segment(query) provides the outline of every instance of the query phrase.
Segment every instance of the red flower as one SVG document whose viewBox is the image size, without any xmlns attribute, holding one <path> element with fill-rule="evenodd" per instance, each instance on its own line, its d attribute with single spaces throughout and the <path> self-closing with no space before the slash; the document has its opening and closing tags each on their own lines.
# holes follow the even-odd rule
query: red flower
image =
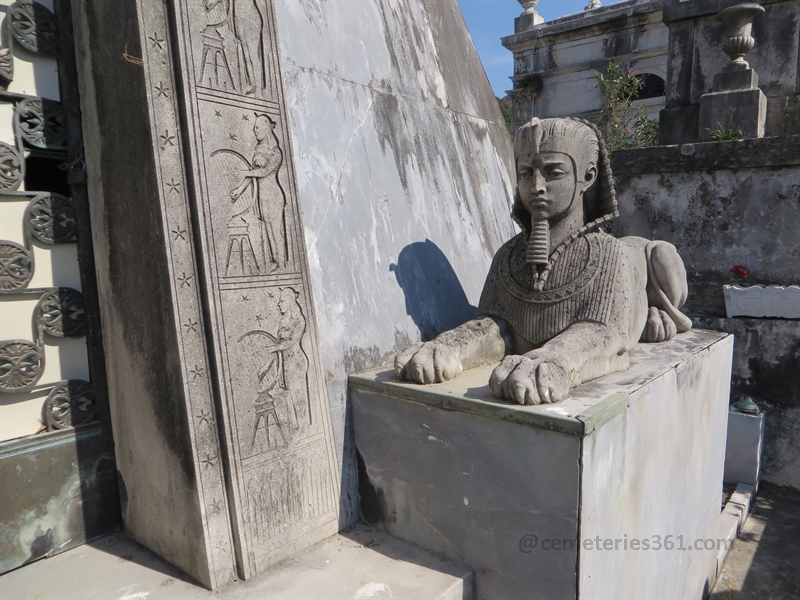
<svg viewBox="0 0 800 600">
<path fill-rule="evenodd" d="M 734 274 L 737 278 L 742 279 L 746 278 L 751 272 L 743 265 L 738 264 L 733 266 L 729 271 Z"/>
</svg>

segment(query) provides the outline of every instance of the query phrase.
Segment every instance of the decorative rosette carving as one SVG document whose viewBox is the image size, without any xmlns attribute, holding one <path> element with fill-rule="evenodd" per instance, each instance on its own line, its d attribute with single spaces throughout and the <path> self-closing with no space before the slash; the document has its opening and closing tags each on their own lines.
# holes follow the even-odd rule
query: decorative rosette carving
<svg viewBox="0 0 800 600">
<path fill-rule="evenodd" d="M 24 160 L 20 153 L 12 146 L 4 142 L 0 142 L 0 190 L 14 190 L 18 188 L 24 177 Z"/>
<path fill-rule="evenodd" d="M 95 395 L 90 383 L 80 380 L 61 381 L 50 393 L 44 403 L 44 420 L 48 431 L 60 430 L 74 427 L 92 421 L 96 416 Z"/>
<path fill-rule="evenodd" d="M 42 296 L 35 309 L 35 319 L 41 329 L 45 332 L 55 337 L 71 337 L 85 334 L 87 327 L 83 296 L 80 292 L 70 288 L 59 288 Z"/>
<path fill-rule="evenodd" d="M 44 356 L 38 346 L 29 341 L 16 339 L 0 341 L 0 393 L 15 393 L 26 392 L 38 382 L 44 370 Z"/>
<path fill-rule="evenodd" d="M 0 47 L 0 86 L 7 88 L 10 82 L 13 81 L 13 57 L 10 48 L 6 48 Z"/>
<path fill-rule="evenodd" d="M 67 136 L 66 117 L 60 103 L 51 100 L 39 98 L 27 98 L 16 105 L 15 114 L 15 127 L 17 132 L 27 144 L 36 148 L 61 151 L 66 150 Z"/>
<path fill-rule="evenodd" d="M 31 235 L 39 241 L 46 244 L 56 244 L 74 242 L 77 238 L 77 223 L 75 210 L 71 199 L 61 195 L 52 193 L 39 195 L 32 200 L 27 207 L 25 219 Z"/>
<path fill-rule="evenodd" d="M 0 240 L 0 291 L 14 290 L 26 287 L 32 278 L 34 271 L 34 266 L 33 257 L 27 249 L 17 243 L 6 240 Z"/>
<path fill-rule="evenodd" d="M 26 49 L 32 52 L 55 55 L 59 53 L 58 25 L 55 15 L 47 8 L 40 3 L 29 0 L 19 0 L 11 5 L 8 9 L 7 16 L 10 21 L 10 30 L 14 39 Z"/>
</svg>

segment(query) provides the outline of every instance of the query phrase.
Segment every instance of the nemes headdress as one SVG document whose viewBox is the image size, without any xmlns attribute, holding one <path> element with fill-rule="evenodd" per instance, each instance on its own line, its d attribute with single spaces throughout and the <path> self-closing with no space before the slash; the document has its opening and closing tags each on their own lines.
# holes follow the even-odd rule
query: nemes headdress
<svg viewBox="0 0 800 600">
<path fill-rule="evenodd" d="M 587 165 L 590 161 L 596 163 L 598 172 L 597 179 L 584 195 L 584 207 L 586 218 L 586 224 L 581 233 L 594 230 L 611 223 L 618 213 L 615 191 L 609 158 L 602 135 L 597 127 L 589 121 L 573 117 L 564 118 L 540 119 L 534 117 L 517 131 L 514 139 L 515 161 L 524 155 L 534 155 L 539 152 L 554 151 L 564 152 L 564 142 L 570 140 L 572 147 L 579 155 L 574 157 L 577 178 L 581 177 L 577 170 L 580 165 Z M 517 192 L 512 210 L 512 217 L 526 234 L 530 234 L 532 226 L 530 214 L 522 203 Z"/>
</svg>

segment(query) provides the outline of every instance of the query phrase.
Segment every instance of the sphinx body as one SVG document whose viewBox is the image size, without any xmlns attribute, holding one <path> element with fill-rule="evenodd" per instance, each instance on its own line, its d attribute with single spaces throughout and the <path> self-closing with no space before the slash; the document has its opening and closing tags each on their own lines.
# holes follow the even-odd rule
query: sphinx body
<svg viewBox="0 0 800 600">
<path fill-rule="evenodd" d="M 578 119 L 534 119 L 516 132 L 515 151 L 518 185 L 512 216 L 523 231 L 503 245 L 495 256 L 481 296 L 478 317 L 425 343 L 415 344 L 395 357 L 396 376 L 423 384 L 449 380 L 465 369 L 500 360 L 489 381 L 495 396 L 524 404 L 552 403 L 563 399 L 574 386 L 629 367 L 629 354 L 638 341 L 661 342 L 691 328 L 691 321 L 679 311 L 687 296 L 686 275 L 682 261 L 672 244 L 640 238 L 616 238 L 605 232 L 618 212 L 609 162 L 600 133 L 592 124 Z"/>
</svg>

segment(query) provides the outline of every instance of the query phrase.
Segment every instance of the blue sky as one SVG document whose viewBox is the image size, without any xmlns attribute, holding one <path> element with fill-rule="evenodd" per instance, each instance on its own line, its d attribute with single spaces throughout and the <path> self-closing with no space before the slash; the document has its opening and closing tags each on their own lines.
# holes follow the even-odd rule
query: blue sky
<svg viewBox="0 0 800 600">
<path fill-rule="evenodd" d="M 513 74 L 513 60 L 511 52 L 501 45 L 500 38 L 513 33 L 514 19 L 520 15 L 523 9 L 517 0 L 457 0 L 477 50 L 480 56 L 496 96 L 503 97 L 512 84 L 508 78 Z M 566 15 L 582 11 L 590 0 L 540 0 L 536 10 L 547 21 Z M 615 2 L 607 1 L 603 4 L 611 4 Z"/>
</svg>

